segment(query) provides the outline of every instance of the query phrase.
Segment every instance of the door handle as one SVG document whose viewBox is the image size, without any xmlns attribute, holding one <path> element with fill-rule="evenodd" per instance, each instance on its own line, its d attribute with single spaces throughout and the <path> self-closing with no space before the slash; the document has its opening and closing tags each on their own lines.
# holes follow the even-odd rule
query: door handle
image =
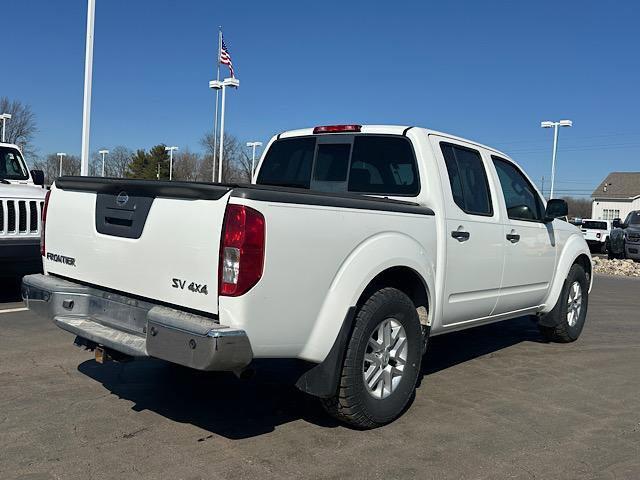
<svg viewBox="0 0 640 480">
<path fill-rule="evenodd" d="M 460 242 L 464 242 L 470 238 L 470 232 L 455 230 L 451 232 L 451 236 L 456 239 Z"/>
<path fill-rule="evenodd" d="M 520 235 L 516 233 L 510 233 L 506 235 L 506 239 L 510 241 L 512 243 L 517 243 L 520 239 Z"/>
</svg>

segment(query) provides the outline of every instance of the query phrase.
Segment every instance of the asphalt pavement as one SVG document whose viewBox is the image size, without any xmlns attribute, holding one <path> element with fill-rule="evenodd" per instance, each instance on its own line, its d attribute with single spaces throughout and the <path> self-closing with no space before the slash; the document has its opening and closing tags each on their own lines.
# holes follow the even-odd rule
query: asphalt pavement
<svg viewBox="0 0 640 480">
<path fill-rule="evenodd" d="M 297 391 L 290 383 L 295 376 L 296 364 L 269 362 L 251 380 L 238 380 L 232 375 L 194 372 L 156 360 L 98 365 L 90 353 L 72 346 L 72 336 L 20 309 L 17 288 L 3 284 L 0 311 L 0 479 L 131 479 L 352 478 L 380 479 L 413 478 L 640 479 L 640 280 L 597 276 L 591 297 L 587 324 L 580 340 L 572 344 L 545 344 L 531 319 L 524 318 L 477 328 L 432 339 L 425 361 L 424 375 L 411 408 L 393 424 L 371 431 L 355 431 L 329 419 L 315 400 Z"/>
</svg>

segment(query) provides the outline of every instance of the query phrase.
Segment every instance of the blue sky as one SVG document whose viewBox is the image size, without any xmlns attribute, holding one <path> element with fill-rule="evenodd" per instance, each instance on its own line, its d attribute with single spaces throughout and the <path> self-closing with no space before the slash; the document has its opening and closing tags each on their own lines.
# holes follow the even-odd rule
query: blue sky
<svg viewBox="0 0 640 480">
<path fill-rule="evenodd" d="M 420 125 L 456 134 L 503 149 L 521 163 L 538 183 L 550 173 L 551 131 L 539 128 L 540 120 L 573 119 L 575 128 L 561 130 L 557 175 L 560 191 L 576 194 L 591 190 L 610 170 L 640 170 L 640 27 L 640 2 L 552 1 L 511 1 L 299 2 L 267 2 L 188 0 L 97 0 L 96 15 L 91 150 L 123 144 L 132 148 L 146 148 L 161 142 L 199 150 L 198 139 L 212 127 L 214 96 L 207 86 L 215 71 L 217 25 L 222 25 L 241 86 L 227 95 L 227 130 L 242 139 L 267 141 L 272 134 L 287 129 L 331 123 L 386 123 Z M 9 28 L 6 23 L 2 63 L 10 68 L 0 79 L 0 94 L 29 103 L 37 115 L 39 130 L 35 144 L 41 155 L 58 151 L 80 154 L 81 136 L 86 0 L 22 0 L 2 3 L 3 18 L 13 19 Z"/>
</svg>

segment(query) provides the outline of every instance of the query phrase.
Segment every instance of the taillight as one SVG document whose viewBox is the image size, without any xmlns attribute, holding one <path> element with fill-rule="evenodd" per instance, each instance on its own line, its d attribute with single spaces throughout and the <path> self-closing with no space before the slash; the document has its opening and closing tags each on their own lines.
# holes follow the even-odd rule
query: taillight
<svg viewBox="0 0 640 480">
<path fill-rule="evenodd" d="M 45 256 L 46 251 L 45 240 L 45 230 L 47 213 L 49 200 L 50 198 L 51 192 L 50 190 L 46 192 L 44 203 L 42 210 L 41 224 L 40 231 L 40 246 L 41 256 Z"/>
<path fill-rule="evenodd" d="M 235 204 L 229 204 L 226 209 L 221 240 L 219 264 L 219 294 L 223 296 L 239 296 L 247 292 L 260 280 L 263 271 L 265 243 L 265 220 L 261 213 L 247 206 Z"/>
<path fill-rule="evenodd" d="M 313 129 L 313 134 L 331 133 L 350 132 L 360 132 L 362 127 L 361 125 L 350 124 L 352 125 L 340 125 L 318 126 Z"/>
</svg>

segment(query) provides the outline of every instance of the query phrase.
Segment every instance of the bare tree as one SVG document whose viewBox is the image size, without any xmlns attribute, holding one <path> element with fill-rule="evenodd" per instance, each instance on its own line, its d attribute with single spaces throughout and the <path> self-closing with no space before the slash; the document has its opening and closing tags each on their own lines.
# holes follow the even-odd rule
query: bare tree
<svg viewBox="0 0 640 480">
<path fill-rule="evenodd" d="M 45 156 L 44 159 L 39 159 L 34 162 L 34 167 L 43 171 L 45 175 L 45 183 L 49 185 L 52 184 L 59 175 L 60 171 L 60 157 L 53 153 Z M 72 175 L 76 176 L 80 174 L 80 157 L 73 155 L 66 155 L 62 161 L 62 176 Z"/>
<path fill-rule="evenodd" d="M 179 151 L 174 157 L 173 164 L 173 179 L 177 180 L 192 181 L 201 181 L 206 179 L 201 178 L 201 158 L 198 154 L 191 152 L 187 147 L 183 151 Z"/>
<path fill-rule="evenodd" d="M 568 206 L 569 217 L 588 218 L 591 216 L 592 210 L 592 200 L 588 198 L 564 197 L 562 198 L 567 202 Z"/>
<path fill-rule="evenodd" d="M 27 157 L 36 156 L 31 142 L 37 130 L 35 114 L 32 111 L 30 105 L 24 104 L 18 100 L 11 101 L 6 97 L 0 97 L 0 113 L 7 113 L 12 115 L 12 118 L 6 122 L 5 139 L 8 143 L 19 144 Z"/>
<path fill-rule="evenodd" d="M 224 139 L 224 143 L 222 181 L 228 183 L 246 183 L 250 181 L 251 175 L 251 161 L 246 152 L 242 149 L 242 145 L 236 137 L 230 134 L 225 134 Z M 205 148 L 205 155 L 201 167 L 201 173 L 204 180 L 209 181 L 211 177 L 213 165 L 213 135 L 207 132 L 202 138 L 200 143 Z"/>
<path fill-rule="evenodd" d="M 115 146 L 110 152 L 107 157 L 106 168 L 106 176 L 120 178 L 124 178 L 126 174 L 128 166 L 134 153 L 129 148 L 122 146 Z"/>
</svg>

